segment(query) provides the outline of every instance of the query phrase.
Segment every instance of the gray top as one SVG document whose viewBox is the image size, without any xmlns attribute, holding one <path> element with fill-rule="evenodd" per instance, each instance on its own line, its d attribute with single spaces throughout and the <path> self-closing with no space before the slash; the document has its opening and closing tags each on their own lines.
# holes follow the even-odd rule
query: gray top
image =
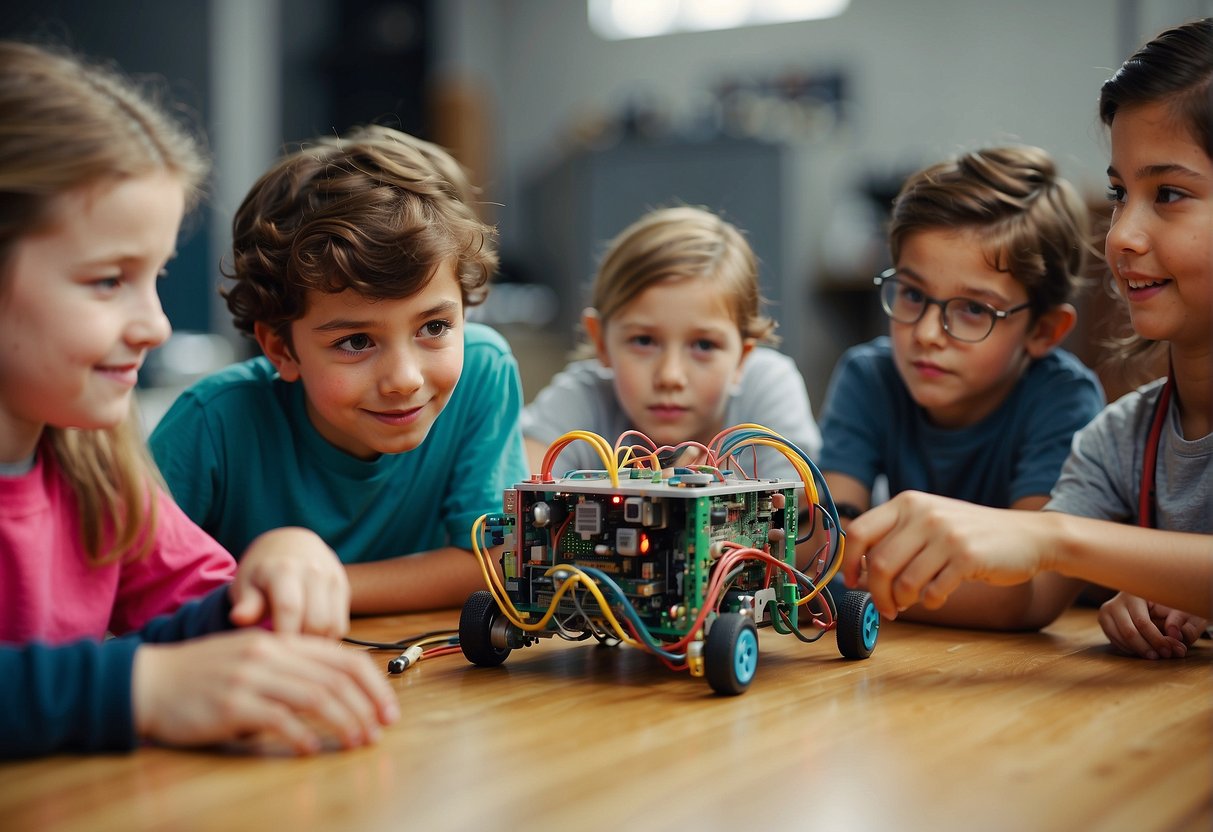
<svg viewBox="0 0 1213 832">
<path fill-rule="evenodd" d="M 1164 383 L 1161 378 L 1123 396 L 1107 408 L 1074 437 L 1069 458 L 1045 508 L 1082 516 L 1132 523 L 1138 523 L 1138 505 L 1145 448 L 1155 406 Z M 1157 525 L 1159 529 L 1213 534 L 1213 433 L 1191 441 L 1180 434 L 1177 405 L 1173 397 L 1160 440 L 1156 464 Z"/>
<path fill-rule="evenodd" d="M 782 435 L 816 461 L 821 445 L 821 435 L 812 413 L 804 381 L 792 359 L 772 349 L 757 346 L 745 361 L 741 378 L 726 407 L 724 428 L 743 423 L 757 423 Z M 595 358 L 570 363 L 524 408 L 521 418 L 523 436 L 548 445 L 570 430 L 589 430 L 614 443 L 618 436 L 632 427 L 616 397 L 611 370 L 602 366 Z M 552 470 L 557 477 L 570 470 L 602 468 L 602 463 L 595 450 L 586 442 L 573 442 L 562 451 Z M 758 474 L 762 477 L 799 481 L 800 477 L 786 458 L 775 449 L 758 448 Z M 751 458 L 748 447 L 744 453 L 746 460 Z"/>
</svg>

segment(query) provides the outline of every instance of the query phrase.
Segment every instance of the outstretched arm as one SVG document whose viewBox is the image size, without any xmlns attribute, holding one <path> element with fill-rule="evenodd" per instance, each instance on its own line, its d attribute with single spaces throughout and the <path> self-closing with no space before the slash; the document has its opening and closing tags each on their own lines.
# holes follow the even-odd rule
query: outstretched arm
<svg viewBox="0 0 1213 832">
<path fill-rule="evenodd" d="M 352 590 L 351 609 L 352 614 L 385 614 L 460 607 L 474 591 L 486 588 L 482 570 L 474 554 L 470 551 L 456 547 L 445 547 L 440 549 L 375 562 L 347 565 L 347 572 Z M 497 564 L 501 548 L 490 550 L 490 562 Z"/>
<path fill-rule="evenodd" d="M 989 508 L 941 497 L 906 491 L 885 504 L 866 513 L 850 524 L 844 568 L 848 584 L 855 585 L 866 562 L 868 587 L 881 614 L 890 618 L 916 603 L 935 610 L 965 581 L 979 581 L 998 586 L 1028 583 L 1043 571 L 1117 588 L 1208 618 L 1213 610 L 1213 539 L 1206 535 L 1153 530 L 1050 512 L 1023 512 Z"/>
<path fill-rule="evenodd" d="M 1002 630 L 1037 630 L 1049 625 L 1073 602 L 1084 586 L 1084 582 L 1052 573 L 1041 573 L 1029 581 L 1011 586 L 995 586 L 982 582 L 968 581 L 956 589 L 940 608 L 930 609 L 920 604 L 908 608 L 900 616 L 906 620 L 950 626 Z M 1048 502 L 1047 496 L 1031 496 L 1017 501 L 1011 508 L 1023 511 L 1038 511 Z"/>
</svg>

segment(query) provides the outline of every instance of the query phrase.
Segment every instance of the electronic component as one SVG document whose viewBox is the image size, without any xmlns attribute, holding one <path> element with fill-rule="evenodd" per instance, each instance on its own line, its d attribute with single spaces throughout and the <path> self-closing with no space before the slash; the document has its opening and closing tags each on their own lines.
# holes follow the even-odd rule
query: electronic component
<svg viewBox="0 0 1213 832">
<path fill-rule="evenodd" d="M 594 436 L 606 464 L 623 459 L 617 466 L 556 479 L 547 471 L 508 490 L 510 511 L 479 523 L 472 543 L 483 564 L 488 591 L 475 593 L 465 606 L 460 623 L 460 644 L 467 659 L 478 665 L 499 665 L 512 650 L 546 637 L 619 641 L 659 655 L 667 664 L 706 676 L 714 691 L 736 695 L 749 686 L 758 659 L 756 628 L 761 625 L 808 642 L 837 629 L 839 651 L 846 657 L 866 658 L 874 648 L 880 620 L 867 592 L 848 592 L 838 607 L 825 586 L 842 565 L 843 535 L 823 478 L 808 457 L 774 433 L 751 425 L 723 432 L 720 444 L 708 450 L 708 464 L 689 469 L 644 469 L 647 454 L 607 453 L 605 440 Z M 720 464 L 747 444 L 772 445 L 783 451 L 806 481 L 745 479 L 734 473 L 741 466 Z M 795 505 L 802 487 L 821 520 L 825 543 L 811 575 L 796 570 L 796 544 L 802 537 Z M 525 560 L 507 551 L 501 560 L 504 581 L 487 562 L 480 534 L 494 540 L 515 536 Z M 552 459 L 562 446 L 558 440 L 547 453 Z"/>
</svg>

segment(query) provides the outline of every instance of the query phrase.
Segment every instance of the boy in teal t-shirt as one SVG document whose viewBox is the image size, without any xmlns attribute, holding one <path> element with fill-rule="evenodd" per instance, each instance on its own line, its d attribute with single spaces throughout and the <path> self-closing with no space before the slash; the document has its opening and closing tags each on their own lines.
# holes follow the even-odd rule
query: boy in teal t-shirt
<svg viewBox="0 0 1213 832">
<path fill-rule="evenodd" d="M 150 446 L 175 498 L 192 519 L 232 551 L 240 551 L 264 529 L 295 525 L 316 530 L 337 552 L 350 574 L 353 613 L 371 613 L 456 606 L 484 582 L 470 547 L 471 526 L 479 515 L 500 510 L 502 490 L 528 476 L 518 418 L 523 403 L 517 365 L 505 341 L 490 328 L 464 321 L 465 309 L 482 301 L 495 266 L 494 230 L 477 219 L 469 203 L 470 188 L 457 164 L 440 148 L 387 128 L 370 126 L 344 139 L 323 139 L 282 159 L 254 185 L 234 219 L 232 281 L 223 291 L 237 328 L 256 338 L 264 355 L 221 371 L 195 384 L 176 401 L 151 435 Z"/>
</svg>

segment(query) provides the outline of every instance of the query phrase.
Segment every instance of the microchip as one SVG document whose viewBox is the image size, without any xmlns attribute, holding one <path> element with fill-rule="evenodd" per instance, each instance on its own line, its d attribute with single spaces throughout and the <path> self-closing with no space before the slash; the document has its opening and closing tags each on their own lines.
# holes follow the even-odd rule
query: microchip
<svg viewBox="0 0 1213 832">
<path fill-rule="evenodd" d="M 639 553 L 639 534 L 637 529 L 630 527 L 621 527 L 616 530 L 616 550 L 619 555 L 633 557 Z"/>
<path fill-rule="evenodd" d="M 600 534 L 602 529 L 602 508 L 599 503 L 591 501 L 582 501 L 577 504 L 575 510 L 574 531 L 585 537 Z"/>
</svg>

